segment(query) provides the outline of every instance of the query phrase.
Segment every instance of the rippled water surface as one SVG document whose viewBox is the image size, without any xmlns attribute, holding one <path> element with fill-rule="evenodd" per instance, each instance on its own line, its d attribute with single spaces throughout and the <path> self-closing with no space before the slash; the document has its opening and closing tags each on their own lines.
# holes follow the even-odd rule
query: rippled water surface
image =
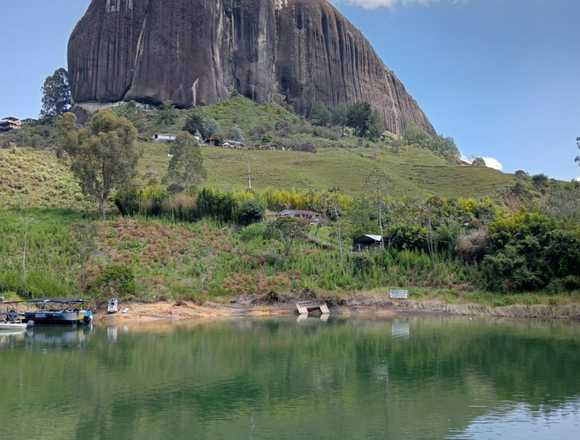
<svg viewBox="0 0 580 440">
<path fill-rule="evenodd" d="M 511 440 L 580 439 L 580 327 L 575 324 L 483 321 L 434 318 L 387 321 L 339 320 L 284 320 L 232 321 L 190 327 L 118 328 L 84 330 L 36 328 L 21 336 L 0 335 L 0 439 L 113 439 L 117 440 L 246 439 L 507 439 Z"/>
</svg>

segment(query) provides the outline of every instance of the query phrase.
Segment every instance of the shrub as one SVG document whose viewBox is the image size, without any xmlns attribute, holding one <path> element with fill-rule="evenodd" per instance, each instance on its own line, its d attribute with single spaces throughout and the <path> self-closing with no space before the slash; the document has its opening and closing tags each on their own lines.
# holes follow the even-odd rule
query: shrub
<svg viewBox="0 0 580 440">
<path fill-rule="evenodd" d="M 112 297 L 125 298 L 135 296 L 136 288 L 135 277 L 132 268 L 125 265 L 111 265 L 104 268 L 102 272 L 97 277 L 93 284 L 89 288 L 92 293 L 99 297 Z"/>
<path fill-rule="evenodd" d="M 264 223 L 255 223 L 241 229 L 239 233 L 240 240 L 246 242 L 256 240 L 267 240 L 271 238 L 268 227 L 268 224 Z"/>
<path fill-rule="evenodd" d="M 165 187 L 156 185 L 154 186 L 147 186 L 141 190 L 140 199 L 140 214 L 148 216 L 161 216 L 164 212 L 164 204 L 168 197 L 168 193 Z"/>
<path fill-rule="evenodd" d="M 197 202 L 197 207 L 200 217 L 210 217 L 219 222 L 232 222 L 236 220 L 237 203 L 232 194 L 209 190 L 210 189 L 202 189 L 198 195 Z"/>
<path fill-rule="evenodd" d="M 482 228 L 470 231 L 460 236 L 457 241 L 456 250 L 457 255 L 466 262 L 481 262 L 485 255 L 489 241 L 489 237 L 487 229 L 482 227 Z"/>
<path fill-rule="evenodd" d="M 477 167 L 486 167 L 487 165 L 484 159 L 480 157 L 478 157 L 474 159 L 472 163 L 472 166 Z"/>
<path fill-rule="evenodd" d="M 573 232 L 559 229 L 553 220 L 541 214 L 531 213 L 522 213 L 501 218 L 490 226 L 490 254 L 485 257 L 483 263 L 483 271 L 486 278 L 488 287 L 494 290 L 519 291 L 544 289 L 554 281 L 578 276 L 580 265 L 580 238 Z"/>
<path fill-rule="evenodd" d="M 249 200 L 242 203 L 237 209 L 237 223 L 243 226 L 252 225 L 250 224 L 261 222 L 263 218 L 265 212 L 265 208 L 262 204 L 255 200 Z"/>
<path fill-rule="evenodd" d="M 428 236 L 428 232 L 427 228 L 417 225 L 400 225 L 396 226 L 393 226 L 389 228 L 386 239 L 389 246 L 397 250 L 428 251 L 429 247 Z"/>
<path fill-rule="evenodd" d="M 114 203 L 123 217 L 124 216 L 132 216 L 136 215 L 140 213 L 141 203 L 141 191 L 135 187 L 131 187 L 117 191 L 114 197 Z"/>
</svg>

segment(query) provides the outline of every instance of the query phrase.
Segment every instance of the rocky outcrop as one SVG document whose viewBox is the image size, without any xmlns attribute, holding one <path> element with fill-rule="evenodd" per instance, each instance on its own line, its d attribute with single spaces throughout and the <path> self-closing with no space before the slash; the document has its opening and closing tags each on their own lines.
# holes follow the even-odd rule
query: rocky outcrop
<svg viewBox="0 0 580 440">
<path fill-rule="evenodd" d="M 365 101 L 371 103 L 383 118 L 387 129 L 398 134 L 409 124 L 415 124 L 434 134 L 433 128 L 427 118 L 399 80 L 383 63 L 363 35 L 326 0 L 93 0 L 87 12 L 75 29 L 69 42 L 69 69 L 75 102 L 113 102 L 132 100 L 156 104 L 168 100 L 181 107 L 212 104 L 227 98 L 234 90 L 258 102 L 266 102 L 280 96 L 302 113 L 317 101 L 331 107 Z"/>
</svg>

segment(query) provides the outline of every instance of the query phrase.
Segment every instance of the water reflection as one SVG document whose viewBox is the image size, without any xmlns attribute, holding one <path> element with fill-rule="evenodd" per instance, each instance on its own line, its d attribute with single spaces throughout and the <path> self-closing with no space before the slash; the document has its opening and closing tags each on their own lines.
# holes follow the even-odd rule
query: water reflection
<svg viewBox="0 0 580 440">
<path fill-rule="evenodd" d="M 64 327 L 36 326 L 28 329 L 25 335 L 26 347 L 33 349 L 79 349 L 84 347 L 87 343 L 94 331 L 93 327 Z"/>
<path fill-rule="evenodd" d="M 558 439 L 575 439 L 580 418 L 580 342 L 578 326 L 552 323 L 521 323 L 435 319 L 402 319 L 391 321 L 363 321 L 311 318 L 305 321 L 287 320 L 244 320 L 146 331 L 114 327 L 80 332 L 71 330 L 39 329 L 0 348 L 0 380 L 4 385 L 0 408 L 0 439 L 9 435 L 27 438 L 87 439 L 214 439 L 218 438 L 289 439 L 458 439 L 519 438 L 513 432 L 524 433 L 532 440 L 536 432 L 555 432 Z"/>
</svg>

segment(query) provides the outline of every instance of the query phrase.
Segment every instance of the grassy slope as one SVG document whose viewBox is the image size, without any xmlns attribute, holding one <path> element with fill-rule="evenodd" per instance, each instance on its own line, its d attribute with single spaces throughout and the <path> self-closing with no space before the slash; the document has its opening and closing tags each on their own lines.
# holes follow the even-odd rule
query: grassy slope
<svg viewBox="0 0 580 440">
<path fill-rule="evenodd" d="M 234 151 L 215 148 L 204 148 L 203 152 L 208 173 L 207 185 L 225 190 L 246 188 L 247 182 L 247 161 L 251 164 L 254 186 L 258 189 L 271 188 L 326 190 L 339 187 L 343 192 L 353 195 L 368 190 L 365 182 L 371 173 L 379 169 L 388 177 L 390 195 L 420 198 L 435 194 L 446 197 L 477 197 L 490 195 L 513 182 L 513 177 L 487 168 L 466 167 L 452 164 L 426 150 L 409 147 L 403 148 L 400 153 L 395 153 L 380 143 L 373 144 L 348 136 L 334 140 L 316 136 L 308 130 L 287 135 L 297 141 L 314 143 L 318 149 L 317 154 L 288 151 Z M 87 205 L 77 184 L 65 167 L 49 152 L 29 149 L 11 150 L 0 150 L 0 207 L 38 207 L 83 208 Z M 304 124 L 298 116 L 282 107 L 271 104 L 258 105 L 245 98 L 237 97 L 223 103 L 200 109 L 204 114 L 217 120 L 224 131 L 237 124 L 247 135 L 256 126 L 274 127 L 277 123 Z M 168 162 L 168 145 L 144 142 L 144 155 L 140 165 L 142 174 L 154 174 L 160 179 L 165 175 Z M 188 111 L 178 111 L 175 125 L 161 127 L 157 125 L 156 113 L 148 112 L 140 121 L 143 140 L 155 132 L 177 132 L 183 125 Z"/>
<path fill-rule="evenodd" d="M 219 226 L 211 222 L 204 221 L 193 224 L 174 224 L 159 220 L 113 218 L 107 221 L 98 221 L 71 211 L 50 209 L 44 210 L 0 211 L 0 295 L 15 299 L 15 293 L 29 292 L 34 297 L 92 297 L 90 288 L 105 268 L 115 265 L 131 268 L 135 275 L 137 299 L 151 301 L 166 299 L 190 299 L 199 301 L 249 294 L 267 295 L 271 292 L 300 294 L 306 289 L 320 294 L 347 297 L 355 292 L 382 299 L 389 287 L 409 286 L 415 299 L 438 299 L 452 304 L 475 303 L 497 306 L 517 304 L 538 304 L 559 305 L 577 302 L 577 297 L 571 294 L 553 295 L 496 295 L 489 293 L 465 292 L 473 276 L 468 269 L 452 263 L 431 267 L 424 258 L 414 263 L 388 265 L 366 273 L 359 273 L 350 261 L 342 261 L 337 251 L 323 251 L 310 243 L 300 243 L 289 258 L 278 258 L 282 248 L 278 242 L 259 239 L 244 241 L 234 227 Z"/>
<path fill-rule="evenodd" d="M 247 161 L 250 161 L 255 188 L 262 189 L 268 187 L 325 190 L 336 187 L 349 194 L 355 195 L 366 190 L 365 181 L 373 170 L 382 170 L 389 180 L 391 195 L 421 197 L 434 194 L 446 197 L 476 197 L 492 195 L 499 189 L 509 185 L 514 179 L 510 176 L 490 169 L 450 165 L 444 160 L 424 150 L 409 148 L 398 154 L 379 149 L 341 149 L 333 148 L 321 149 L 317 154 L 283 151 L 240 151 L 205 147 L 203 151 L 208 175 L 208 185 L 228 190 L 247 187 Z M 152 144 L 143 144 L 144 156 L 141 166 L 142 172 L 152 172 L 160 178 L 166 170 L 168 161 L 166 145 Z"/>
<path fill-rule="evenodd" d="M 7 207 L 27 207 L 62 208 L 82 208 L 86 207 L 86 201 L 77 182 L 72 176 L 67 167 L 58 161 L 54 155 L 47 152 L 27 149 L 7 150 L 0 149 L 0 208 Z"/>
</svg>

